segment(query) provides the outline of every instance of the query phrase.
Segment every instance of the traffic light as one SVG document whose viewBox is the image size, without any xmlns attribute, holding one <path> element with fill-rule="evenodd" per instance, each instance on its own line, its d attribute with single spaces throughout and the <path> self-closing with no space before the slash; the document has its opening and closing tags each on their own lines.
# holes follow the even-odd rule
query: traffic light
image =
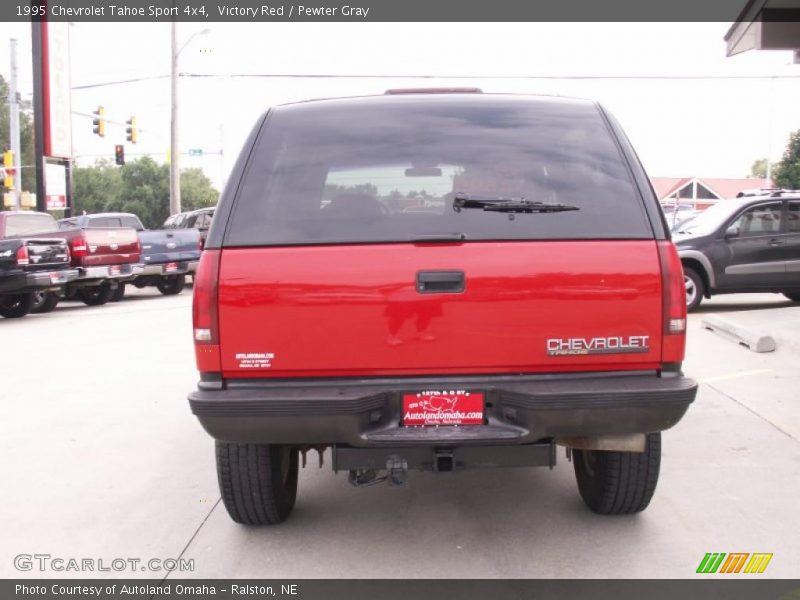
<svg viewBox="0 0 800 600">
<path fill-rule="evenodd" d="M 125 164 L 124 146 L 120 144 L 115 146 L 115 161 L 116 165 L 120 165 L 121 166 Z"/>
<path fill-rule="evenodd" d="M 98 135 L 101 137 L 105 137 L 105 130 L 106 126 L 105 119 L 105 110 L 103 106 L 99 106 L 94 113 L 95 117 L 93 120 L 93 133 Z"/>
<path fill-rule="evenodd" d="M 125 122 L 127 123 L 126 132 L 126 140 L 133 144 L 137 143 L 138 139 L 138 130 L 137 119 L 135 116 L 131 116 L 129 120 Z"/>
<path fill-rule="evenodd" d="M 14 188 L 14 162 L 13 151 L 8 150 L 3 153 L 3 169 L 5 173 L 3 180 L 4 187 L 9 188 Z"/>
</svg>

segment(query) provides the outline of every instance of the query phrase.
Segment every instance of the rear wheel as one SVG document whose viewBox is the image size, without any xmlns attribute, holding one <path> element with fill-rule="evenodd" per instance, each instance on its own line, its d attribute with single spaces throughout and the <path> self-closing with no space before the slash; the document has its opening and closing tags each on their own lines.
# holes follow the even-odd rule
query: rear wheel
<svg viewBox="0 0 800 600">
<path fill-rule="evenodd" d="M 219 487 L 223 502 L 230 516 L 235 522 L 247 525 L 270 525 L 279 523 L 286 519 L 293 509 L 296 497 L 298 476 L 298 450 L 287 446 L 227 443 L 216 441 L 216 458 Z"/>
<path fill-rule="evenodd" d="M 795 302 L 800 302 L 800 293 L 792 293 L 784 292 L 784 296 L 791 300 Z"/>
<path fill-rule="evenodd" d="M 105 282 L 100 285 L 91 287 L 80 288 L 77 293 L 78 298 L 87 305 L 92 306 L 98 306 L 107 303 L 111 298 L 113 291 L 109 283 Z"/>
<path fill-rule="evenodd" d="M 573 450 L 574 460 L 574 468 L 580 494 L 588 507 L 597 514 L 633 514 L 644 510 L 648 505 L 655 490 L 659 474 L 661 450 L 661 433 L 651 433 L 646 436 L 645 453 L 584 450 Z"/>
<path fill-rule="evenodd" d="M 160 278 L 157 284 L 158 290 L 164 295 L 174 295 L 180 293 L 183 289 L 185 285 L 185 275 L 181 274 L 177 275 L 164 276 Z"/>
<path fill-rule="evenodd" d="M 691 311 L 701 304 L 705 290 L 705 286 L 702 278 L 696 271 L 689 267 L 684 267 L 684 280 L 686 291 L 686 297 L 687 311 Z"/>
<path fill-rule="evenodd" d="M 34 304 L 31 312 L 38 314 L 50 312 L 56 308 L 60 300 L 60 294 L 57 292 L 36 292 L 34 295 Z"/>
<path fill-rule="evenodd" d="M 33 293 L 25 293 L 21 294 L 16 294 L 0 295 L 0 315 L 6 318 L 19 318 L 28 314 L 32 309 L 35 301 Z"/>
<path fill-rule="evenodd" d="M 125 283 L 119 283 L 112 293 L 111 297 L 109 301 L 112 302 L 118 302 L 124 297 L 125 293 Z"/>
</svg>

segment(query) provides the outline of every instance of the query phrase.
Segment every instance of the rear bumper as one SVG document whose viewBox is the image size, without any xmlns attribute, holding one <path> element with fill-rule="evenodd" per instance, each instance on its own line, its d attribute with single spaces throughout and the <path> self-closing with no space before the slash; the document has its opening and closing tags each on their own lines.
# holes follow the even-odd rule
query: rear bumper
<svg viewBox="0 0 800 600">
<path fill-rule="evenodd" d="M 209 434 L 222 441 L 245 443 L 310 444 L 342 444 L 356 447 L 441 446 L 527 444 L 554 437 L 616 435 L 662 431 L 673 426 L 681 419 L 698 391 L 696 381 L 680 376 L 660 377 L 655 373 L 634 373 L 520 376 L 419 378 L 403 378 L 372 380 L 328 380 L 293 382 L 246 381 L 228 383 L 227 389 L 195 391 L 189 395 L 191 409 Z M 480 426 L 408 428 L 402 426 L 402 394 L 419 390 L 454 388 L 485 392 L 485 424 Z"/>
<path fill-rule="evenodd" d="M 83 267 L 78 268 L 79 275 L 75 283 L 78 285 L 95 285 L 101 283 L 106 280 L 111 280 L 119 282 L 124 282 L 129 281 L 141 274 L 142 266 L 138 264 L 130 264 L 110 265 Z"/>
<path fill-rule="evenodd" d="M 14 275 L 0 279 L 0 293 L 22 293 L 46 290 L 51 289 L 57 289 L 79 278 L 79 273 L 77 269 L 55 269 L 51 271 L 21 272 Z"/>
<path fill-rule="evenodd" d="M 145 264 L 139 265 L 141 269 L 140 276 L 165 276 L 183 274 L 190 274 L 196 272 L 199 261 L 174 261 L 176 268 L 167 272 L 164 269 L 165 265 L 171 263 Z"/>
</svg>

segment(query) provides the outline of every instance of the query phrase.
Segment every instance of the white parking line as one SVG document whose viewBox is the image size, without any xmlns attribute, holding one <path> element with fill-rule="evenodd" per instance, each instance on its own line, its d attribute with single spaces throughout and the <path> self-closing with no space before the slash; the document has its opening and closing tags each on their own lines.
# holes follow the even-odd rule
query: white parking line
<svg viewBox="0 0 800 600">
<path fill-rule="evenodd" d="M 767 368 L 768 369 L 760 369 L 741 371 L 699 379 L 699 383 L 708 383 L 727 380 L 736 378 L 769 373 L 775 372 L 773 371 L 775 370 Z"/>
</svg>

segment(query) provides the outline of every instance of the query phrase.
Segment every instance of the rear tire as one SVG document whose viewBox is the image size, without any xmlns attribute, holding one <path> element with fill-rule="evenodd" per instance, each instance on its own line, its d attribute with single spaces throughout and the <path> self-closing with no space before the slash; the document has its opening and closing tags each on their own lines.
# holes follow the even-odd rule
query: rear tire
<svg viewBox="0 0 800 600">
<path fill-rule="evenodd" d="M 237 523 L 248 525 L 272 525 L 284 521 L 292 511 L 296 498 L 298 475 L 298 449 L 276 445 L 242 444 L 228 443 L 216 441 L 216 461 L 219 486 L 222 499 L 230 517 Z"/>
<path fill-rule="evenodd" d="M 0 295 L 0 315 L 6 318 L 20 318 L 26 316 L 32 309 L 35 301 L 33 293 L 25 293 L 21 294 L 14 294 Z"/>
<path fill-rule="evenodd" d="M 661 433 L 651 433 L 646 436 L 645 453 L 629 452 L 581 450 L 573 450 L 575 473 L 580 494 L 587 506 L 595 513 L 608 515 L 615 514 L 632 514 L 640 512 L 647 507 L 654 493 L 659 475 L 661 450 Z"/>
<path fill-rule="evenodd" d="M 108 300 L 111 302 L 118 302 L 124 297 L 125 293 L 125 284 L 120 282 L 112 292 L 111 298 Z"/>
<path fill-rule="evenodd" d="M 60 301 L 60 294 L 57 292 L 38 292 L 34 294 L 34 304 L 31 312 L 37 314 L 49 313 L 55 309 Z"/>
<path fill-rule="evenodd" d="M 105 282 L 98 286 L 80 288 L 77 293 L 78 298 L 87 305 L 92 306 L 99 306 L 107 303 L 111 298 L 113 291 L 109 283 Z"/>
<path fill-rule="evenodd" d="M 705 285 L 701 276 L 693 269 L 689 267 L 684 267 L 684 281 L 686 289 L 686 294 L 687 312 L 692 311 L 698 307 L 702 301 L 705 291 Z"/>
<path fill-rule="evenodd" d="M 180 293 L 183 289 L 185 285 L 185 275 L 181 274 L 177 275 L 164 276 L 160 278 L 157 284 L 157 289 L 164 295 L 175 295 Z"/>
<path fill-rule="evenodd" d="M 800 302 L 800 293 L 794 293 L 784 292 L 783 295 L 790 300 L 794 302 Z"/>
</svg>

